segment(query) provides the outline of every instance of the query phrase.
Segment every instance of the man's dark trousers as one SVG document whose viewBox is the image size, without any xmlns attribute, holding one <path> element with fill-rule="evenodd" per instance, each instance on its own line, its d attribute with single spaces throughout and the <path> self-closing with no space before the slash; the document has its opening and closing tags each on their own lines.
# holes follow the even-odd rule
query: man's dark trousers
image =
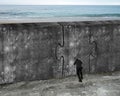
<svg viewBox="0 0 120 96">
<path fill-rule="evenodd" d="M 81 81 L 82 83 L 83 76 L 82 72 L 82 68 L 76 68 L 76 73 L 78 77 L 80 83 Z"/>
<path fill-rule="evenodd" d="M 82 70 L 82 61 L 78 59 L 76 59 L 74 63 L 75 66 L 76 64 L 76 73 L 78 77 L 80 83 L 81 82 L 82 82 L 83 77 Z"/>
</svg>

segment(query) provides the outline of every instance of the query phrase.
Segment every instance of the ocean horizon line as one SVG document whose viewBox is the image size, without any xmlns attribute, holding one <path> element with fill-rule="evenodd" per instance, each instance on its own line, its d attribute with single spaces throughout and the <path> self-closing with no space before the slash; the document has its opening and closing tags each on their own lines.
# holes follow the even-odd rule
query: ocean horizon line
<svg viewBox="0 0 120 96">
<path fill-rule="evenodd" d="M 75 18 L 80 17 L 80 18 L 93 17 L 102 17 L 106 18 L 111 17 L 109 18 L 116 17 L 114 18 L 120 17 L 120 5 L 117 6 L 113 5 L 12 5 L 14 6 L 10 5 L 0 5 L 0 19 L 28 19 L 26 18 L 31 19 L 40 19 L 45 18 L 43 19 L 50 18 L 62 18 L 60 17 L 66 18 L 71 17 Z"/>
</svg>

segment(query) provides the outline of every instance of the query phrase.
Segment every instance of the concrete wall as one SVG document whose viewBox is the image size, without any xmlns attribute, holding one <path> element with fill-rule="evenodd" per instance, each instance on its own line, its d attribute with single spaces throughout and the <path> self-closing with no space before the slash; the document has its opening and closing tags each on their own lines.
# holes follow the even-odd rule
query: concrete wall
<svg viewBox="0 0 120 96">
<path fill-rule="evenodd" d="M 78 56 L 83 62 L 84 73 L 104 72 L 120 70 L 120 21 L 97 21 L 91 22 L 93 21 L 89 22 L 67 22 L 45 23 L 37 23 L 5 24 L 0 24 L 0 83 L 9 83 L 21 81 L 36 80 L 45 79 L 56 78 L 60 78 L 65 76 L 74 75 L 75 73 L 75 68 L 73 64 L 74 60 L 73 61 L 73 57 Z"/>
</svg>

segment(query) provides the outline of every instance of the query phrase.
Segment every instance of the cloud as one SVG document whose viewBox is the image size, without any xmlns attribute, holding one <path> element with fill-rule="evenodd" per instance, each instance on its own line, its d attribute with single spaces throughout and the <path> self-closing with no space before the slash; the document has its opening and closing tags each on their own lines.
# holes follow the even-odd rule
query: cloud
<svg viewBox="0 0 120 96">
<path fill-rule="evenodd" d="M 98 0 L 100 1 L 96 0 L 0 0 L 0 4 L 20 4 L 27 5 L 25 4 L 36 5 L 57 5 L 55 4 L 60 5 L 120 5 L 120 0 Z"/>
</svg>

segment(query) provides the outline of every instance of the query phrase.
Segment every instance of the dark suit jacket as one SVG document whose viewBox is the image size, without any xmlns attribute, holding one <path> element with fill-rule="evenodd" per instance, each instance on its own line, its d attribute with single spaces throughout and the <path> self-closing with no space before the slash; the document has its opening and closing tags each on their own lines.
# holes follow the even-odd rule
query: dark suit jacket
<svg viewBox="0 0 120 96">
<path fill-rule="evenodd" d="M 74 63 L 75 66 L 76 64 L 76 68 L 79 69 L 79 68 L 82 69 L 82 61 L 78 59 L 76 59 Z"/>
</svg>

